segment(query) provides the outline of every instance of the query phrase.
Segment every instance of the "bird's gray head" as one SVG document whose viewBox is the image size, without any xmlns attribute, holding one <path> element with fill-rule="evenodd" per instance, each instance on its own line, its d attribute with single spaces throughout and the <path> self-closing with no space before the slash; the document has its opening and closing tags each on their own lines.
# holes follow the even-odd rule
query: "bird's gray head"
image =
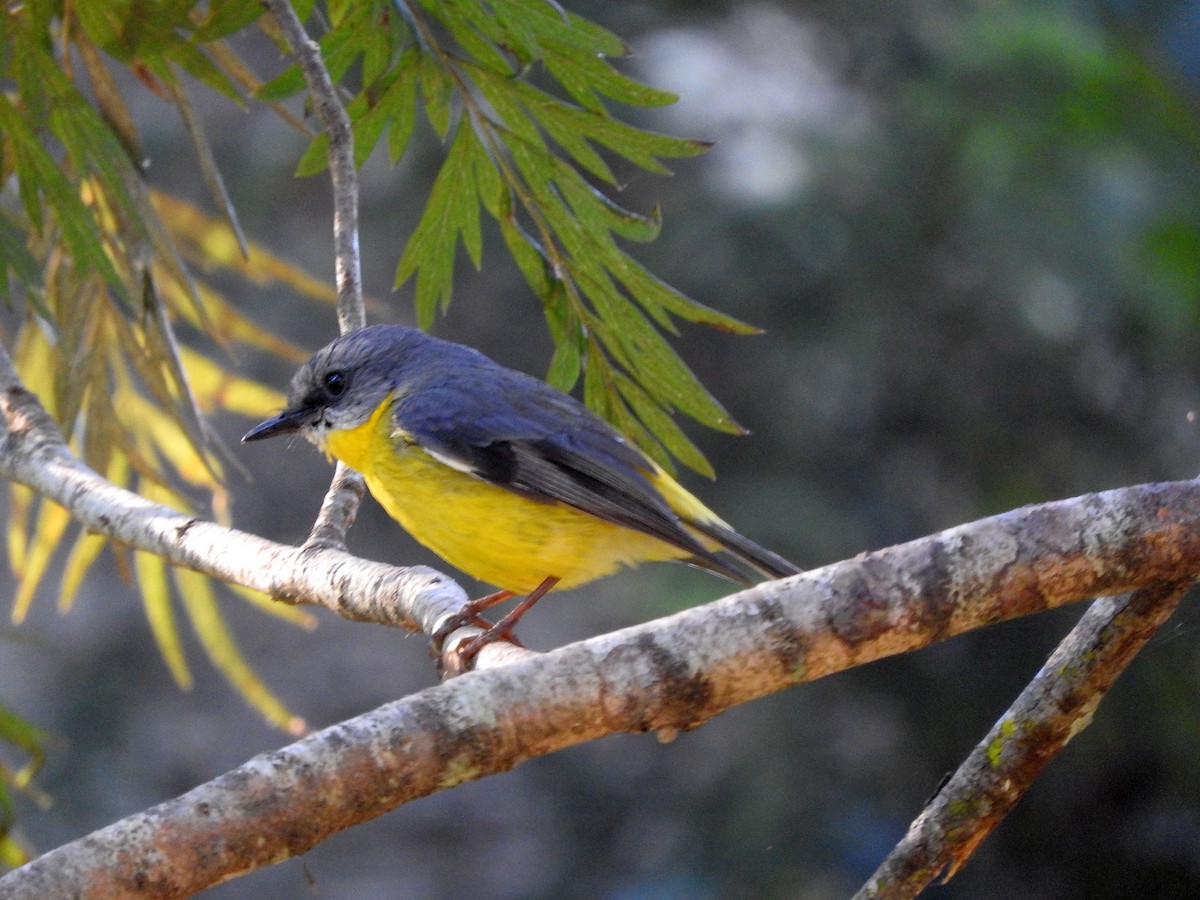
<svg viewBox="0 0 1200 900">
<path fill-rule="evenodd" d="M 318 446 L 323 448 L 329 432 L 353 428 L 365 423 L 376 410 L 401 384 L 406 362 L 412 362 L 434 339 L 415 329 L 396 325 L 379 325 L 356 330 L 336 339 L 319 351 L 296 372 L 290 386 L 286 408 L 276 416 L 261 423 L 243 437 L 242 441 L 252 441 L 283 434 L 298 433 Z"/>
</svg>

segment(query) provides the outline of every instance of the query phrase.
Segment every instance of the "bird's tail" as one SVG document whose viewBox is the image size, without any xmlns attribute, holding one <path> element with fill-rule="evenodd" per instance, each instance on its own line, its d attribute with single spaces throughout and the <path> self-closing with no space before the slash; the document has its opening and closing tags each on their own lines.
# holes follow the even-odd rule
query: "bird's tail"
<svg viewBox="0 0 1200 900">
<path fill-rule="evenodd" d="M 692 520 L 687 523 L 693 529 L 713 541 L 739 561 L 760 573 L 771 578 L 782 578 L 792 575 L 799 574 L 802 570 L 777 554 L 757 544 L 735 531 L 718 518 L 707 520 Z"/>
</svg>

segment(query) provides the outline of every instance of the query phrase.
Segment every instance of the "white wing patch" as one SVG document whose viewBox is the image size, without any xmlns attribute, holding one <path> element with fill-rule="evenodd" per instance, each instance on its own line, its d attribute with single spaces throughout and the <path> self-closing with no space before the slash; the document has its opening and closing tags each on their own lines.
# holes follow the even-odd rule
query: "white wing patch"
<svg viewBox="0 0 1200 900">
<path fill-rule="evenodd" d="M 472 467 L 460 459 L 454 458 L 438 452 L 428 447 L 421 446 L 421 449 L 440 463 L 453 469 L 470 475 L 477 476 L 478 472 Z"/>
</svg>

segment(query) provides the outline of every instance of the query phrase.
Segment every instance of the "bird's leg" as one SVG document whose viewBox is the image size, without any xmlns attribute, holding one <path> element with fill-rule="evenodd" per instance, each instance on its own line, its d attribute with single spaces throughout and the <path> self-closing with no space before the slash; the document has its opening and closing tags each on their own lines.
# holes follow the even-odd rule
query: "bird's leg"
<svg viewBox="0 0 1200 900">
<path fill-rule="evenodd" d="M 550 576 L 543 581 L 508 613 L 496 623 L 479 635 L 469 641 L 458 650 L 459 659 L 464 666 L 487 644 L 500 639 L 506 639 L 520 645 L 513 635 L 513 629 L 520 619 L 549 591 L 561 580 L 555 576 Z M 475 602 L 485 601 L 500 594 L 508 594 L 504 599 L 513 596 L 514 592 L 501 591 Z M 493 605 L 501 600 L 493 600 L 487 605 Z"/>
<path fill-rule="evenodd" d="M 456 617 L 459 621 L 455 628 L 468 624 L 475 624 L 486 629 L 494 627 L 479 615 L 484 611 L 515 596 L 517 592 L 509 590 L 500 590 L 468 602 L 460 611 Z"/>
<path fill-rule="evenodd" d="M 489 632 L 494 626 L 480 615 L 483 611 L 516 595 L 516 591 L 500 590 L 479 598 L 469 601 L 461 607 L 459 611 L 447 621 L 431 635 L 431 656 L 439 659 L 444 641 L 454 631 L 467 625 L 475 625 Z"/>
</svg>

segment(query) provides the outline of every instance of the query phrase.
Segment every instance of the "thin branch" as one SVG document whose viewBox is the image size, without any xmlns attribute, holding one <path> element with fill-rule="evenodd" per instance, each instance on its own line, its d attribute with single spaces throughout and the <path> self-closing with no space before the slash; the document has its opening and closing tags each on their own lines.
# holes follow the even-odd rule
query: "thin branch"
<svg viewBox="0 0 1200 900">
<path fill-rule="evenodd" d="M 932 800 L 858 894 L 855 900 L 902 900 L 916 896 L 944 870 L 948 880 L 1027 791 L 1048 764 L 1089 722 L 1101 699 L 1127 665 L 1176 608 L 1192 581 L 1166 582 L 1119 597 L 1102 599 L 1093 604 L 1027 687 Z"/>
<path fill-rule="evenodd" d="M 335 266 L 338 297 L 338 318 L 341 334 L 363 327 L 366 323 L 362 286 L 361 261 L 358 220 L 359 189 L 355 161 L 353 129 L 349 117 L 323 60 L 319 45 L 309 37 L 288 0 L 263 0 L 263 4 L 278 22 L 304 75 L 317 116 L 329 140 L 328 154 L 334 205 Z M 346 534 L 366 490 L 361 476 L 339 463 L 306 546 L 343 548 Z"/>
<path fill-rule="evenodd" d="M 304 546 L 309 549 L 326 548 L 346 550 L 345 538 L 355 519 L 366 490 L 364 481 L 360 475 L 339 462 L 330 486 Z"/>
<path fill-rule="evenodd" d="M 319 45 L 309 37 L 288 0 L 262 0 L 264 6 L 276 19 L 289 43 L 305 78 L 318 120 L 329 139 L 329 161 L 334 203 L 335 260 L 338 297 L 338 316 L 341 333 L 345 333 L 366 325 L 362 290 L 358 219 L 358 203 L 359 195 L 352 125 L 323 60 Z"/>
<path fill-rule="evenodd" d="M 196 112 L 184 84 L 173 70 L 173 77 L 165 80 L 165 85 L 192 141 L 201 173 L 213 201 L 220 211 L 236 240 L 243 259 L 249 259 L 249 248 L 247 240 L 218 166 L 202 122 Z"/>
</svg>

